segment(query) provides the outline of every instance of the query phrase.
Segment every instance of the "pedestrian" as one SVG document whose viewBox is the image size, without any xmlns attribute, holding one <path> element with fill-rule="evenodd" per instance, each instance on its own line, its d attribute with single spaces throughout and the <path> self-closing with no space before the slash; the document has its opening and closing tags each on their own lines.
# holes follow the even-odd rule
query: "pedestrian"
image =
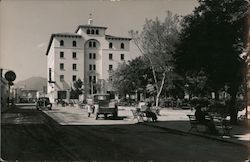
<svg viewBox="0 0 250 162">
<path fill-rule="evenodd" d="M 217 131 L 214 123 L 211 117 L 210 120 L 206 119 L 206 116 L 208 116 L 207 112 L 202 111 L 202 106 L 198 104 L 195 108 L 196 109 L 195 114 L 196 120 L 207 127 L 209 132 L 213 134 L 218 134 L 218 131 Z"/>
<path fill-rule="evenodd" d="M 91 106 L 92 114 L 94 114 L 95 110 L 95 106 L 92 104 Z"/>
<path fill-rule="evenodd" d="M 90 117 L 91 111 L 92 113 L 91 106 L 88 102 L 86 105 L 86 108 L 88 113 L 88 117 Z"/>
<path fill-rule="evenodd" d="M 146 112 L 145 110 L 146 116 L 147 118 L 151 118 L 153 122 L 156 122 L 158 118 L 157 117 L 156 113 L 154 113 L 151 109 L 152 104 L 149 100 L 146 104 L 147 105 Z"/>
</svg>

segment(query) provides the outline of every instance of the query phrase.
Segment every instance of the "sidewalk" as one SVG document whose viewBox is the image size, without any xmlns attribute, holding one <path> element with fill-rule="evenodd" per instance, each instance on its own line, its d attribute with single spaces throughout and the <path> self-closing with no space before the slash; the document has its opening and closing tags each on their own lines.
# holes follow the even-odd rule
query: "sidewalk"
<svg viewBox="0 0 250 162">
<path fill-rule="evenodd" d="M 160 113 L 162 115 L 158 117 L 158 122 L 154 123 L 148 122 L 139 123 L 149 126 L 164 129 L 168 129 L 174 130 L 180 133 L 185 133 L 212 139 L 244 145 L 250 147 L 250 132 L 249 123 L 247 127 L 247 125 L 233 125 L 231 132 L 230 131 L 231 136 L 220 136 L 208 135 L 204 133 L 195 131 L 189 132 L 190 127 L 189 120 L 186 114 L 194 114 L 194 111 L 189 110 L 175 109 L 167 108 L 163 108 Z M 48 111 L 44 111 L 46 114 L 62 125 L 111 125 L 130 124 L 134 124 L 138 123 L 137 119 L 133 119 L 133 115 L 130 109 L 136 109 L 133 107 L 118 107 L 118 113 L 119 119 L 115 120 L 108 119 L 106 120 L 101 118 L 96 121 L 92 113 L 90 118 L 87 117 L 87 110 L 79 108 L 76 106 L 72 107 L 68 106 L 66 107 L 53 107 L 53 109 Z"/>
</svg>

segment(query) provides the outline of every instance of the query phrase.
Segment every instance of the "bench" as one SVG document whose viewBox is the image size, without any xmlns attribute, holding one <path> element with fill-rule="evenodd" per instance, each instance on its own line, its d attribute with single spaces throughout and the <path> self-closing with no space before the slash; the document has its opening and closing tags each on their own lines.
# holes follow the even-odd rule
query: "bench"
<svg viewBox="0 0 250 162">
<path fill-rule="evenodd" d="M 191 128 L 190 127 L 189 132 L 193 130 L 194 129 L 198 132 L 199 132 L 198 125 L 200 125 L 204 126 L 204 124 L 203 124 L 196 120 L 196 119 L 195 115 L 187 115 L 189 118 L 189 120 Z"/>
<path fill-rule="evenodd" d="M 224 136 L 225 135 L 229 135 L 230 137 L 230 131 L 233 129 L 231 128 L 233 127 L 229 126 L 229 122 L 224 118 L 222 117 L 214 116 L 213 119 L 213 121 L 215 125 L 216 129 L 222 130 Z"/>
<path fill-rule="evenodd" d="M 230 135 L 230 130 L 233 128 L 229 126 L 227 120 L 226 122 L 225 118 L 219 117 L 206 116 L 207 121 L 208 120 L 212 120 L 217 130 L 218 130 L 218 129 L 223 131 L 223 135 Z M 194 129 L 198 132 L 199 132 L 198 125 L 200 125 L 207 126 L 205 125 L 204 124 L 199 122 L 198 120 L 197 122 L 195 115 L 187 115 L 189 118 L 189 120 L 191 127 L 189 130 L 189 132 Z"/>
</svg>

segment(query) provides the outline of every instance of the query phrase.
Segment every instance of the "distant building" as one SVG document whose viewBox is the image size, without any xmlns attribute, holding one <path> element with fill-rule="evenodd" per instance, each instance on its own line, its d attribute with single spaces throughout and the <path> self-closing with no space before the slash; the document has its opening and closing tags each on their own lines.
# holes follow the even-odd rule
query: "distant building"
<svg viewBox="0 0 250 162">
<path fill-rule="evenodd" d="M 56 99 L 69 99 L 69 92 L 75 80 L 81 79 L 84 83 L 85 94 L 90 94 L 97 93 L 99 87 L 102 91 L 107 92 L 113 91 L 108 82 L 113 79 L 109 72 L 117 68 L 118 64 L 130 59 L 134 56 L 130 56 L 130 38 L 107 35 L 106 32 L 107 27 L 92 25 L 93 21 L 90 17 L 88 25 L 79 25 L 74 33 L 56 33 L 52 34 L 49 43 L 46 54 L 47 56 L 47 76 L 48 80 L 47 91 L 52 103 Z"/>
</svg>

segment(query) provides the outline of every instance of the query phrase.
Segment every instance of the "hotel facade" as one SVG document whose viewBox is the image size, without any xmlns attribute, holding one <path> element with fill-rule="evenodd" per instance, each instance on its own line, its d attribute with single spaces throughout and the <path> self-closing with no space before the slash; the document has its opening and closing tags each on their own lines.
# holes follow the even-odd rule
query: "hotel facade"
<svg viewBox="0 0 250 162">
<path fill-rule="evenodd" d="M 69 99 L 69 92 L 74 82 L 80 79 L 84 82 L 84 91 L 85 95 L 88 95 L 100 92 L 100 86 L 101 88 L 101 92 L 106 93 L 110 93 L 112 90 L 112 85 L 110 84 L 112 80 L 111 71 L 117 68 L 119 64 L 132 59 L 130 51 L 130 38 L 106 35 L 106 31 L 107 27 L 92 25 L 92 21 L 90 18 L 88 25 L 79 25 L 74 33 L 55 33 L 51 35 L 48 47 L 46 52 L 47 60 L 47 79 L 48 77 L 47 90 L 48 96 L 53 103 L 57 99 Z M 99 90 L 97 89 L 99 84 Z"/>
</svg>

